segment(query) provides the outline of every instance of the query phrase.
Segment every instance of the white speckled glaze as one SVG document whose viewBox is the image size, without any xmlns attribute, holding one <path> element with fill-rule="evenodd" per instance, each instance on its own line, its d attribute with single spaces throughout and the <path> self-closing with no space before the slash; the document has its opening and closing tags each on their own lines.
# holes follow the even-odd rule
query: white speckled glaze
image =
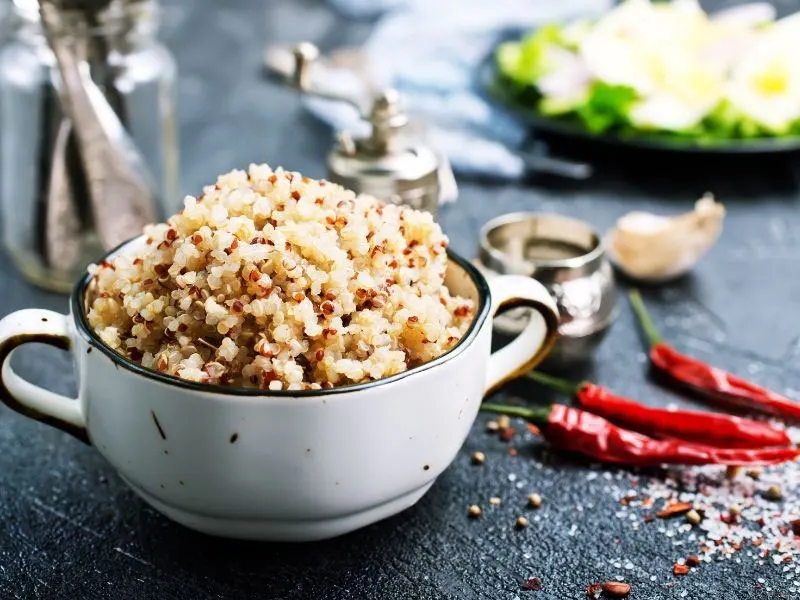
<svg viewBox="0 0 800 600">
<path fill-rule="evenodd" d="M 472 328 L 457 347 L 435 361 L 379 382 L 312 392 L 265 392 L 191 384 L 150 371 L 117 356 L 90 332 L 81 313 L 85 280 L 75 289 L 70 316 L 38 309 L 19 310 L 0 321 L 0 361 L 3 365 L 0 398 L 14 410 L 66 430 L 94 446 L 146 502 L 168 517 L 191 528 L 214 535 L 249 539 L 294 541 L 317 540 L 343 534 L 392 515 L 414 504 L 452 461 L 465 440 L 486 392 L 542 359 L 554 341 L 558 311 L 546 290 L 530 278 L 513 276 L 495 278 L 490 285 L 466 262 L 451 254 L 447 283 L 452 291 L 475 299 L 479 308 Z M 67 399 L 23 380 L 11 370 L 9 358 L 17 346 L 30 341 L 52 343 L 73 352 L 79 380 L 79 398 Z M 490 355 L 492 317 L 502 304 L 523 304 L 535 307 L 540 314 L 515 341 Z"/>
</svg>

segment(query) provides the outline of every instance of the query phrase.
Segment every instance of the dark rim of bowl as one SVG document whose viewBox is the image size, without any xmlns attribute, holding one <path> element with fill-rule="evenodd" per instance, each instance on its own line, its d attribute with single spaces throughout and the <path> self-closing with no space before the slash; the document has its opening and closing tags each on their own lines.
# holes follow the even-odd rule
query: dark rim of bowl
<svg viewBox="0 0 800 600">
<path fill-rule="evenodd" d="M 92 329 L 87 322 L 83 301 L 85 291 L 93 276 L 88 272 L 81 277 L 74 288 L 70 302 L 72 312 L 78 333 L 94 348 L 98 349 L 116 364 L 132 372 L 165 384 L 203 392 L 234 396 L 267 397 L 307 397 L 326 396 L 352 392 L 392 383 L 407 377 L 413 376 L 440 365 L 461 354 L 475 339 L 490 310 L 490 289 L 483 275 L 468 261 L 448 249 L 447 256 L 467 273 L 477 290 L 479 307 L 467 331 L 453 348 L 437 358 L 408 370 L 388 377 L 363 383 L 351 384 L 316 390 L 268 390 L 194 382 L 147 368 L 122 356 L 106 345 Z M 106 258 L 112 257 L 137 238 L 133 238 L 121 244 L 106 254 Z"/>
</svg>

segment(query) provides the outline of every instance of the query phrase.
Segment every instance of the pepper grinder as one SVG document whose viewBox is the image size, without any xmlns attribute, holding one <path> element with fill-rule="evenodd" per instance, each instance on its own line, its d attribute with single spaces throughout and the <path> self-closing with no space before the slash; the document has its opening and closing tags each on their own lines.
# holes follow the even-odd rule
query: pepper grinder
<svg viewBox="0 0 800 600">
<path fill-rule="evenodd" d="M 358 137 L 344 130 L 337 134 L 337 140 L 326 161 L 328 179 L 358 193 L 368 194 L 385 201 L 427 211 L 436 216 L 440 203 L 454 200 L 457 194 L 455 180 L 447 159 L 417 136 L 412 135 L 409 119 L 398 91 L 391 88 L 382 89 L 366 101 L 343 94 L 327 91 L 312 79 L 311 70 L 320 55 L 317 48 L 309 43 L 301 43 L 293 48 L 294 65 L 289 73 L 282 73 L 285 83 L 307 95 L 348 103 L 356 108 L 364 121 L 369 125 L 370 134 Z"/>
</svg>

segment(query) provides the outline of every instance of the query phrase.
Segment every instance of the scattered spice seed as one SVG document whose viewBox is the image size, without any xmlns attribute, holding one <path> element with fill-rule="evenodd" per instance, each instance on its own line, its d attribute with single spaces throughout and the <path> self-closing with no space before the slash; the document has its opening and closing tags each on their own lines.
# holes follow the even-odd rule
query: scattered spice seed
<svg viewBox="0 0 800 600">
<path fill-rule="evenodd" d="M 533 493 L 528 496 L 528 503 L 532 508 L 536 508 L 540 507 L 543 501 L 541 496 L 537 493 Z"/>
<path fill-rule="evenodd" d="M 686 558 L 686 565 L 690 566 L 691 567 L 695 567 L 700 566 L 701 562 L 700 558 L 696 555 L 691 555 Z"/>
<path fill-rule="evenodd" d="M 506 442 L 510 442 L 513 437 L 516 431 L 514 428 L 509 426 L 504 428 L 500 429 L 499 436 L 500 440 Z"/>
<path fill-rule="evenodd" d="M 523 516 L 519 516 L 516 520 L 515 524 L 518 529 L 523 529 L 527 527 L 529 523 L 528 519 L 527 518 Z"/>
<path fill-rule="evenodd" d="M 498 423 L 499 429 L 506 429 L 511 426 L 510 425 L 510 419 L 508 415 L 501 415 L 498 419 Z"/>
<path fill-rule="evenodd" d="M 472 454 L 471 459 L 472 463 L 475 465 L 483 465 L 485 461 L 485 456 L 483 452 L 477 451 Z"/>
<path fill-rule="evenodd" d="M 683 576 L 689 573 L 689 567 L 685 564 L 675 563 L 672 570 L 674 576 Z"/>
<path fill-rule="evenodd" d="M 726 468 L 726 478 L 730 480 L 736 479 L 741 472 L 743 467 L 731 465 Z"/>
<path fill-rule="evenodd" d="M 511 456 L 517 456 L 518 454 L 518 453 L 517 449 L 512 447 L 513 448 L 509 448 L 508 453 Z"/>
<path fill-rule="evenodd" d="M 742 511 L 742 508 L 738 505 L 735 504 L 730 506 L 728 512 L 731 518 L 734 519 L 738 518 Z"/>
<path fill-rule="evenodd" d="M 777 485 L 773 485 L 768 488 L 764 494 L 765 498 L 769 500 L 775 501 L 779 501 L 783 498 L 783 494 L 781 486 Z"/>
<path fill-rule="evenodd" d="M 759 480 L 762 474 L 762 470 L 758 468 L 752 468 L 752 469 L 747 470 L 746 475 L 752 479 L 757 480 Z"/>
<path fill-rule="evenodd" d="M 686 521 L 693 525 L 698 525 L 702 520 L 702 518 L 698 511 L 691 509 L 686 513 L 685 517 Z"/>
<path fill-rule="evenodd" d="M 493 506 L 499 506 L 502 502 L 501 498 L 494 496 L 489 498 L 489 504 Z"/>
<path fill-rule="evenodd" d="M 492 433 L 496 433 L 500 428 L 500 427 L 497 421 L 491 420 L 486 423 L 486 431 Z"/>
<path fill-rule="evenodd" d="M 686 513 L 692 509 L 691 503 L 683 502 L 672 502 L 663 509 L 655 514 L 659 519 L 666 519 Z"/>
<path fill-rule="evenodd" d="M 795 536 L 800 536 L 800 519 L 796 519 L 790 522 L 792 531 Z"/>
<path fill-rule="evenodd" d="M 613 598 L 625 598 L 630 594 L 631 588 L 630 584 L 616 581 L 608 581 L 602 584 L 602 591 L 607 595 Z"/>
<path fill-rule="evenodd" d="M 471 505 L 468 509 L 468 516 L 471 518 L 476 519 L 480 517 L 482 513 L 481 508 L 477 505 Z"/>
<path fill-rule="evenodd" d="M 531 577 L 521 584 L 520 589 L 524 591 L 537 591 L 542 589 L 542 582 L 540 578 L 536 577 Z"/>
</svg>

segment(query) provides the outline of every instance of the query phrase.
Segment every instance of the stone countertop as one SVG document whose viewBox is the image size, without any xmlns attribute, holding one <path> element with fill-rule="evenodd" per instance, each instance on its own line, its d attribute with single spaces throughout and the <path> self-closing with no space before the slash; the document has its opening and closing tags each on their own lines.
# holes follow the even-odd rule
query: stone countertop
<svg viewBox="0 0 800 600">
<path fill-rule="evenodd" d="M 95 450 L 0 406 L 0 598 L 163 599 L 234 598 L 400 599 L 419 598 L 584 598 L 587 584 L 621 575 L 635 587 L 631 598 L 790 598 L 782 567 L 750 560 L 713 562 L 684 578 L 672 577 L 671 564 L 688 553 L 654 526 L 631 527 L 630 520 L 618 518 L 619 504 L 613 489 L 625 489 L 634 472 L 602 469 L 573 457 L 553 457 L 528 435 L 512 442 L 519 455 L 509 456 L 508 445 L 484 433 L 482 414 L 459 456 L 418 505 L 395 517 L 338 539 L 303 545 L 245 543 L 209 538 L 171 523 L 139 501 Z M 796 155 L 749 159 L 704 159 L 615 151 L 595 151 L 565 146 L 565 152 L 586 154 L 598 167 L 598 177 L 581 185 L 539 179 L 522 186 L 463 181 L 459 202 L 444 209 L 440 219 L 457 252 L 473 257 L 479 226 L 494 215 L 518 210 L 555 211 L 590 221 L 602 231 L 631 208 L 669 212 L 685 210 L 707 189 L 727 204 L 728 216 L 721 241 L 689 277 L 646 293 L 646 299 L 665 336 L 692 353 L 800 399 L 800 164 Z M 261 161 L 321 177 L 331 133 L 304 114 L 294 93 L 268 84 L 261 75 L 261 53 L 265 43 L 309 38 L 324 48 L 363 40 L 369 26 L 346 22 L 312 0 L 237 0 L 223 4 L 200 0 L 184 6 L 174 0 L 166 4 L 163 32 L 180 65 L 182 192 L 195 192 L 219 172 Z M 684 400 L 647 381 L 641 343 L 630 312 L 623 300 L 619 317 L 587 375 L 623 394 L 660 405 Z M 58 392 L 75 393 L 68 355 L 52 348 L 33 347 L 22 350 L 16 364 L 21 374 Z M 22 281 L 4 255 L 0 264 L 0 316 L 27 306 L 66 311 L 66 298 L 37 291 Z M 546 499 L 527 530 L 512 527 L 530 491 Z M 468 504 L 487 504 L 491 495 L 503 497 L 503 504 L 476 522 L 465 517 Z M 541 400 L 542 391 L 517 383 L 498 395 Z M 539 576 L 544 588 L 535 592 L 520 591 L 520 581 Z M 487 455 L 483 468 L 470 465 L 470 454 L 479 449 Z M 657 472 L 641 474 L 640 482 L 664 476 Z"/>
</svg>

